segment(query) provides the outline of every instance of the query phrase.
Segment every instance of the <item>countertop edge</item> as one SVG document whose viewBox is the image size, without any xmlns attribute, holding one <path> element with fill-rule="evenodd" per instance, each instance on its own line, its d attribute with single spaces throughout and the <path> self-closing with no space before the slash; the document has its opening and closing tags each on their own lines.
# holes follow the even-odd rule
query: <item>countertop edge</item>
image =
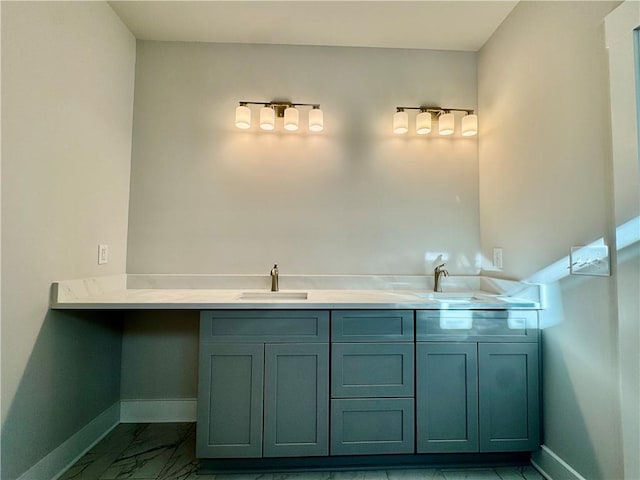
<svg viewBox="0 0 640 480">
<path fill-rule="evenodd" d="M 304 310 L 317 309 L 390 309 L 435 310 L 541 310 L 538 287 L 518 282 L 510 282 L 504 293 L 482 291 L 477 288 L 461 290 L 449 290 L 452 295 L 463 292 L 476 294 L 478 298 L 463 300 L 429 298 L 430 290 L 422 288 L 398 290 L 392 285 L 387 288 L 352 288 L 324 289 L 310 288 L 285 290 L 284 292 L 306 291 L 315 298 L 294 301 L 290 298 L 272 299 L 255 298 L 241 299 L 242 293 L 257 292 L 269 295 L 268 290 L 259 289 L 187 288 L 127 288 L 127 274 L 66 281 L 52 283 L 50 293 L 50 308 L 54 310 L 213 310 L 292 309 Z M 478 286 L 483 277 L 459 277 L 457 285 Z M 377 283 L 385 276 L 371 276 Z M 508 294 L 513 293 L 525 293 L 516 297 Z M 402 276 L 386 276 L 395 279 Z"/>
</svg>

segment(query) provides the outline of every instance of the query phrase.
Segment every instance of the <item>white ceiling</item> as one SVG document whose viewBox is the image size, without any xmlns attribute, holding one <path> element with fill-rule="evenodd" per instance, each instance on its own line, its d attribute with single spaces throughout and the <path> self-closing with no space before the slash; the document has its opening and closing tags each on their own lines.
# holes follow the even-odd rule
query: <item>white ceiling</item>
<svg viewBox="0 0 640 480">
<path fill-rule="evenodd" d="M 459 0 L 441 1 L 335 1 L 331 0 L 263 1 L 156 1 L 109 1 L 110 5 L 137 38 L 147 40 L 279 44 L 429 49 L 478 51 L 515 6 L 518 0 L 487 1 L 483 0 L 463 1 Z"/>
</svg>

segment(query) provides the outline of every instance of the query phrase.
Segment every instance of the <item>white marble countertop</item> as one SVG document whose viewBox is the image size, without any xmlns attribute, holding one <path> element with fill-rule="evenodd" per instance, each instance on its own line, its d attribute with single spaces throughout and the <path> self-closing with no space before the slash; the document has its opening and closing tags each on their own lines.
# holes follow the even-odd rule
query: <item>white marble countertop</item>
<svg viewBox="0 0 640 480">
<path fill-rule="evenodd" d="M 540 309 L 538 286 L 481 277 L 450 277 L 443 293 L 434 293 L 429 284 L 433 279 L 427 276 L 297 276 L 281 277 L 280 282 L 296 287 L 282 290 L 274 294 L 269 291 L 268 284 L 269 277 L 262 275 L 117 275 L 113 276 L 56 282 L 51 286 L 51 309 L 132 310 L 175 309 L 444 309 Z M 306 299 L 296 297 L 306 294 Z"/>
</svg>

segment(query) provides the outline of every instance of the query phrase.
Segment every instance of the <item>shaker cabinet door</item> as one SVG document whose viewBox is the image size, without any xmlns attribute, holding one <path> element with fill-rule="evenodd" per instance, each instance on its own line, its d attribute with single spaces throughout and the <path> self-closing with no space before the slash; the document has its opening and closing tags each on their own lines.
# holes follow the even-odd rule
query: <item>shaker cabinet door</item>
<svg viewBox="0 0 640 480">
<path fill-rule="evenodd" d="M 265 349 L 265 404 L 264 427 L 264 457 L 319 456 L 328 455 L 329 372 L 329 344 L 266 344 Z"/>
<path fill-rule="evenodd" d="M 470 452 L 478 452 L 478 387 L 477 364 L 477 347 L 475 343 L 417 343 L 417 387 L 416 396 L 417 438 L 417 453 Z"/>
<path fill-rule="evenodd" d="M 511 344 L 482 344 L 478 345 L 479 358 L 480 442 L 480 452 L 503 452 L 536 450 L 539 445 L 539 413 L 538 344 L 533 343 Z"/>
<path fill-rule="evenodd" d="M 208 458 L 262 457 L 263 380 L 264 368 L 264 344 L 200 344 L 200 361 L 197 436 L 197 456 Z"/>
</svg>

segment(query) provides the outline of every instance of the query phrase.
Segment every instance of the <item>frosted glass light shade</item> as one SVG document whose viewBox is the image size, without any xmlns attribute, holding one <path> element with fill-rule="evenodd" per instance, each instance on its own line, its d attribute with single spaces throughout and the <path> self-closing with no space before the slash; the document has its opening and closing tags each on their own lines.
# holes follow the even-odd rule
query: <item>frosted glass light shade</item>
<svg viewBox="0 0 640 480">
<path fill-rule="evenodd" d="M 462 119 L 462 136 L 472 136 L 477 135 L 478 129 L 478 120 L 477 115 L 473 114 L 467 114 Z"/>
<path fill-rule="evenodd" d="M 393 132 L 396 134 L 406 134 L 408 131 L 408 113 L 404 111 L 399 111 L 394 114 L 393 119 Z"/>
<path fill-rule="evenodd" d="M 270 107 L 266 106 L 260 109 L 260 128 L 264 130 L 268 130 L 269 131 L 274 130 L 275 126 L 275 110 Z"/>
<path fill-rule="evenodd" d="M 420 135 L 424 135 L 430 133 L 432 129 L 432 118 L 430 112 L 420 112 L 416 117 L 416 133 Z"/>
<path fill-rule="evenodd" d="M 453 113 L 445 113 L 439 116 L 439 135 L 450 135 L 454 133 L 454 117 Z"/>
<path fill-rule="evenodd" d="M 323 125 L 323 112 L 318 108 L 313 108 L 309 113 L 309 130 L 313 132 L 318 132 L 323 131 L 324 126 Z"/>
<path fill-rule="evenodd" d="M 298 130 L 299 118 L 299 113 L 297 109 L 293 107 L 287 107 L 284 112 L 284 129 L 290 131 L 294 131 Z"/>
<path fill-rule="evenodd" d="M 241 105 L 236 108 L 235 117 L 235 124 L 237 128 L 244 129 L 249 129 L 251 125 L 251 112 L 250 108 L 245 105 Z"/>
</svg>

